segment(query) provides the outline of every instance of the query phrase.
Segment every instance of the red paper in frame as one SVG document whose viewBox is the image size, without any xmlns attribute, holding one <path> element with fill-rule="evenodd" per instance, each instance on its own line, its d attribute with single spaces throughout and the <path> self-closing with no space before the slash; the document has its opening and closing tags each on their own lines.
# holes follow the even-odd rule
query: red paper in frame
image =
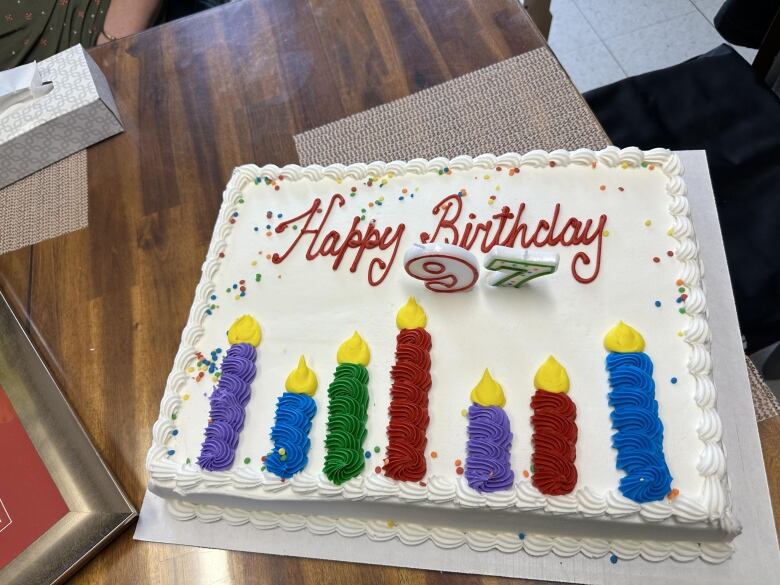
<svg viewBox="0 0 780 585">
<path fill-rule="evenodd" d="M 0 387 L 0 478 L 0 570 L 9 563 L 68 512 L 66 504 L 24 429 L 2 387 Z"/>
</svg>

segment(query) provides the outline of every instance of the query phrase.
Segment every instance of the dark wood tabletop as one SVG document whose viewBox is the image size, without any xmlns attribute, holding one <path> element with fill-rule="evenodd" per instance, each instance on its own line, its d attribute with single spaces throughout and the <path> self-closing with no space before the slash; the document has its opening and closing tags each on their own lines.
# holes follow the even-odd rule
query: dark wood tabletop
<svg viewBox="0 0 780 585">
<path fill-rule="evenodd" d="M 104 458 L 138 508 L 146 488 L 145 458 L 164 387 L 187 317 L 225 185 L 234 167 L 247 163 L 298 163 L 293 135 L 546 45 L 517 0 L 364 0 L 240 0 L 89 51 L 109 79 L 125 128 L 124 133 L 89 149 L 89 228 L 0 257 L 0 283 Z M 334 583 L 518 583 L 522 581 L 135 542 L 130 529 L 75 576 L 76 583 Z M 777 511 L 780 476 L 780 417 L 761 430 Z"/>
</svg>

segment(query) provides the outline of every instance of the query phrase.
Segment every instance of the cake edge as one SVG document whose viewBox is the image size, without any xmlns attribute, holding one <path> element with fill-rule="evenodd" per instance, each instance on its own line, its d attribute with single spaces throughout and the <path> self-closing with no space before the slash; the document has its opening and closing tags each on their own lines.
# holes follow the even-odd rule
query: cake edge
<svg viewBox="0 0 780 585">
<path fill-rule="evenodd" d="M 179 521 L 197 520 L 204 523 L 211 523 L 223 520 L 234 527 L 249 524 L 260 530 L 281 529 L 292 532 L 304 529 L 316 535 L 338 534 L 350 538 L 365 536 L 374 541 L 382 542 L 396 538 L 405 545 L 416 546 L 430 541 L 440 548 L 452 549 L 467 545 L 476 552 L 497 551 L 510 554 L 523 551 L 533 556 L 543 556 L 551 553 L 564 558 L 582 554 L 589 558 L 600 558 L 610 554 L 622 560 L 630 560 L 640 557 L 649 562 L 660 562 L 670 558 L 680 562 L 689 562 L 699 559 L 710 564 L 719 564 L 729 559 L 735 550 L 731 542 L 710 542 L 639 540 L 622 539 L 580 538 L 565 536 L 552 536 L 535 533 L 498 532 L 486 530 L 466 530 L 444 527 L 433 527 L 410 523 L 397 523 L 390 521 L 332 517 L 321 515 L 284 514 L 267 511 L 253 511 L 187 502 L 176 499 L 166 499 L 166 510 Z"/>
</svg>

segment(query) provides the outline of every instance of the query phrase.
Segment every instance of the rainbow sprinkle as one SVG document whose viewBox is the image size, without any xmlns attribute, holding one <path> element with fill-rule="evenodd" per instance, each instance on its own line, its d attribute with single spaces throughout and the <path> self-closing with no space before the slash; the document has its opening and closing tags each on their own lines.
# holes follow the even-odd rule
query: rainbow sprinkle
<svg viewBox="0 0 780 585">
<path fill-rule="evenodd" d="M 200 382 L 207 374 L 210 375 L 212 381 L 216 383 L 221 375 L 221 372 L 218 363 L 223 350 L 220 346 L 210 352 L 209 357 L 207 357 L 201 352 L 196 352 L 195 356 L 197 360 L 195 366 L 187 369 L 188 373 L 198 372 L 193 378 L 196 382 Z"/>
</svg>

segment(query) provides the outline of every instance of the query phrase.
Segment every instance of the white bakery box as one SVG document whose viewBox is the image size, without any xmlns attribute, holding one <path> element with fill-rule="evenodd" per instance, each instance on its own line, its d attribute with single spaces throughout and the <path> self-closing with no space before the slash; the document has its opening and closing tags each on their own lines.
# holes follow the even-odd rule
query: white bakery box
<svg viewBox="0 0 780 585">
<path fill-rule="evenodd" d="M 80 44 L 40 62 L 0 72 L 0 189 L 78 151 L 123 131 L 117 107 L 105 77 L 97 65 Z"/>
</svg>

